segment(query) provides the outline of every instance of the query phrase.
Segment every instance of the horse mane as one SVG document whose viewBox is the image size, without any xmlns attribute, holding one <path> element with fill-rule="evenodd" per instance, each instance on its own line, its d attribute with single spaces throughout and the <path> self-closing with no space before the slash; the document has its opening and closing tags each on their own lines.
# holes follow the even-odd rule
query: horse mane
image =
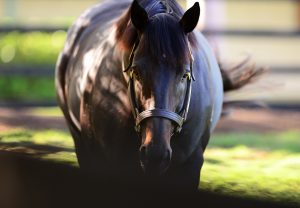
<svg viewBox="0 0 300 208">
<path fill-rule="evenodd" d="M 196 35 L 192 32 L 187 35 L 187 38 L 183 31 L 177 25 L 184 13 L 183 9 L 179 5 L 175 0 L 140 0 L 139 4 L 147 11 L 150 21 L 155 24 L 149 24 L 145 31 L 143 33 L 143 40 L 141 41 L 139 46 L 142 50 L 147 51 L 147 54 L 154 59 L 158 59 L 162 58 L 158 54 L 162 55 L 163 54 L 167 57 L 169 61 L 178 63 L 179 60 L 188 60 L 189 54 L 188 44 L 187 39 L 193 48 L 197 46 Z M 116 41 L 125 52 L 130 52 L 138 37 L 138 32 L 132 24 L 131 21 L 131 12 L 129 8 L 119 20 L 116 24 Z M 172 14 L 167 13 L 169 7 L 172 11 Z"/>
</svg>

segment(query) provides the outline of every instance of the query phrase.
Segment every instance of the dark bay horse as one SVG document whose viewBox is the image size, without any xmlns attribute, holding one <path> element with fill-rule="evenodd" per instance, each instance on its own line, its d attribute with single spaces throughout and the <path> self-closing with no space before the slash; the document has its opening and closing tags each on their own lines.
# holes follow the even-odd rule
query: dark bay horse
<svg viewBox="0 0 300 208">
<path fill-rule="evenodd" d="M 195 30 L 200 14 L 199 4 L 197 3 L 185 12 L 174 0 L 136 0 L 132 2 L 127 0 L 115 1 L 106 1 L 91 8 L 81 15 L 69 31 L 66 43 L 57 64 L 55 82 L 59 104 L 63 112 L 75 143 L 77 157 L 81 168 L 91 171 L 108 172 L 116 172 L 123 175 L 127 174 L 132 177 L 144 175 L 150 178 L 161 178 L 175 184 L 196 188 L 198 187 L 200 171 L 203 163 L 203 153 L 222 111 L 224 84 L 224 88 L 233 89 L 242 82 L 233 84 L 226 73 L 220 71 L 219 65 L 208 43 L 202 34 Z"/>
</svg>

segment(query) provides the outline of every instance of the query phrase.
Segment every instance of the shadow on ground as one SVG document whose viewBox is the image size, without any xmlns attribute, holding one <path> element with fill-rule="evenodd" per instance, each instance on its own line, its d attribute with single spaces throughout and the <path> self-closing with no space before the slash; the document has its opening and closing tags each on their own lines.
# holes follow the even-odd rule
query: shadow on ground
<svg viewBox="0 0 300 208">
<path fill-rule="evenodd" d="M 46 113 L 35 113 L 31 112 L 36 108 L 7 108 L 1 107 L 0 110 L 0 130 L 6 130 L 20 128 L 39 130 L 48 129 L 66 130 L 67 128 L 64 118 L 62 116 L 56 115 L 55 116 L 43 115 Z M 60 112 L 59 108 L 57 111 Z"/>
<path fill-rule="evenodd" d="M 7 142 L 3 144 L 1 142 L 0 145 L 0 150 L 10 151 L 18 153 L 33 155 L 37 157 L 41 157 L 45 155 L 58 153 L 61 152 L 74 152 L 74 149 L 70 148 L 59 147 L 50 145 L 45 145 L 37 144 L 33 142 Z"/>
<path fill-rule="evenodd" d="M 0 151 L 0 207 L 5 208 L 38 208 L 67 207 L 147 207 L 189 207 L 193 206 L 214 208 L 215 207 L 241 207 L 245 208 L 250 207 L 262 208 L 275 207 L 289 207 L 282 204 L 274 204 L 269 202 L 231 197 L 224 196 L 206 192 L 183 192 L 179 190 L 170 189 L 147 183 L 142 183 L 140 179 L 125 180 L 112 174 L 105 176 L 83 173 L 77 168 L 70 166 L 35 159 L 15 154 Z"/>
</svg>

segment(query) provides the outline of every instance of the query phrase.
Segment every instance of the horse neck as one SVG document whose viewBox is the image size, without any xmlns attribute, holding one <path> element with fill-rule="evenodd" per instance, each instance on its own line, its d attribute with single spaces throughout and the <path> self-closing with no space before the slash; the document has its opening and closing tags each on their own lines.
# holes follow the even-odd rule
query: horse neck
<svg viewBox="0 0 300 208">
<path fill-rule="evenodd" d="M 123 71 L 123 58 L 125 53 L 119 45 L 115 37 L 116 30 L 115 26 L 113 26 L 104 44 L 104 54 L 108 54 L 106 55 L 107 56 L 102 58 L 106 60 L 106 64 L 104 64 L 108 69 L 109 71 L 120 79 L 122 79 L 119 81 L 126 81 L 124 80 Z M 127 83 L 125 82 L 124 83 L 127 87 Z"/>
</svg>

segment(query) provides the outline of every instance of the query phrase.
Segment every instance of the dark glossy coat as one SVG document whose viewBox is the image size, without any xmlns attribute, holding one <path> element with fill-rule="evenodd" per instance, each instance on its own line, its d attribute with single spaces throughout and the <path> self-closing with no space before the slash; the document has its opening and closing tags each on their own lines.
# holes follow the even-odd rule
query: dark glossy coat
<svg viewBox="0 0 300 208">
<path fill-rule="evenodd" d="M 70 29 L 68 35 L 65 46 L 57 63 L 55 83 L 60 106 L 63 112 L 74 140 L 79 163 L 82 168 L 92 171 L 108 172 L 127 174 L 133 177 L 143 175 L 139 157 L 139 148 L 145 142 L 146 132 L 139 137 L 134 128 L 134 121 L 127 93 L 128 77 L 122 70 L 130 51 L 126 50 L 126 44 L 122 46 L 122 41 L 115 37 L 120 25 L 120 19 L 127 15 L 132 1 L 123 0 L 121 1 L 107 1 L 92 7 L 82 14 Z M 219 67 L 209 44 L 199 31 L 194 31 L 192 53 L 195 60 L 193 65 L 195 80 L 192 85 L 192 91 L 191 102 L 188 117 L 180 133 L 170 138 L 170 122 L 151 118 L 145 125 L 145 130 L 150 125 L 155 134 L 165 134 L 160 132 L 168 131 L 169 136 L 168 144 L 172 150 L 172 158 L 167 171 L 163 173 L 163 180 L 194 188 L 198 186 L 200 172 L 203 162 L 203 154 L 211 133 L 215 127 L 221 113 L 223 98 L 223 85 Z M 163 75 L 155 72 L 156 86 L 151 88 L 155 94 L 154 87 L 158 90 L 173 90 L 164 84 L 168 82 L 170 70 L 165 66 Z M 154 16 L 156 11 L 149 11 L 149 4 L 160 2 L 156 0 L 140 1 L 142 5 L 150 16 Z M 170 7 L 182 17 L 182 10 L 174 1 L 170 0 Z M 153 105 L 169 107 L 162 101 Z M 137 55 L 146 54 L 138 51 Z M 157 66 L 158 72 L 162 66 Z M 157 123 L 158 131 L 154 128 Z M 156 55 L 161 57 L 162 53 Z"/>
</svg>

